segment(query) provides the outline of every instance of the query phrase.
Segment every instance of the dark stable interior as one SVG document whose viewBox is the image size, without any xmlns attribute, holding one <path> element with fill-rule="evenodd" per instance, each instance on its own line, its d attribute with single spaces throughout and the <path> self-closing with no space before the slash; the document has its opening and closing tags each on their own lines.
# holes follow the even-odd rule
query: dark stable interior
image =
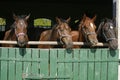
<svg viewBox="0 0 120 80">
<path fill-rule="evenodd" d="M 38 41 L 40 33 L 46 29 L 38 28 L 34 28 L 33 24 L 33 20 L 37 18 L 48 18 L 55 22 L 55 17 L 60 17 L 64 19 L 71 17 L 71 25 L 72 25 L 72 21 L 73 22 L 77 19 L 81 19 L 81 17 L 85 14 L 90 17 L 92 18 L 95 15 L 97 15 L 97 20 L 96 18 L 95 24 L 98 26 L 101 20 L 106 17 L 109 18 L 113 18 L 113 1 L 111 0 L 78 0 L 29 0 L 1 0 L 0 3 L 0 17 L 5 18 L 7 23 L 6 26 L 5 31 L 1 31 L 0 34 L 0 40 L 2 40 L 5 32 L 6 30 L 10 29 L 10 25 L 14 22 L 13 17 L 13 13 L 15 13 L 17 15 L 24 15 L 24 14 L 28 15 L 30 12 L 30 18 L 28 22 L 29 26 L 28 28 L 30 37 L 30 40 Z M 74 26 L 70 26 L 72 27 L 70 28 L 75 29 L 76 27 Z"/>
</svg>

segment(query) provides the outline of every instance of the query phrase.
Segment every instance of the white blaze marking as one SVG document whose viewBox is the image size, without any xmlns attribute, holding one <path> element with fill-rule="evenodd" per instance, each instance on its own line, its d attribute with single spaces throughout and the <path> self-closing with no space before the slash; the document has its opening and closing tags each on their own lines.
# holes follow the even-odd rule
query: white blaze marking
<svg viewBox="0 0 120 80">
<path fill-rule="evenodd" d="M 113 29 L 113 26 L 110 26 L 111 29 Z"/>
<path fill-rule="evenodd" d="M 93 23 L 90 23 L 90 25 L 93 29 Z"/>
<path fill-rule="evenodd" d="M 20 24 L 23 25 L 22 21 Z"/>
</svg>

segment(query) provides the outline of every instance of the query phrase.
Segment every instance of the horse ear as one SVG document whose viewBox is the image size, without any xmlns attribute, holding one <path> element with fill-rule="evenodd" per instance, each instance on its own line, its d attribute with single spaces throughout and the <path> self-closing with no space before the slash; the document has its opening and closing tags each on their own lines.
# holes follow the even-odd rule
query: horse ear
<svg viewBox="0 0 120 80">
<path fill-rule="evenodd" d="M 28 20 L 30 16 L 30 14 L 26 16 L 25 19 Z"/>
<path fill-rule="evenodd" d="M 57 16 L 56 19 L 57 23 L 61 23 L 61 21 Z"/>
<path fill-rule="evenodd" d="M 102 23 L 100 23 L 98 27 L 97 32 L 96 32 L 98 36 L 101 36 L 102 27 L 104 23 L 103 21 Z"/>
<path fill-rule="evenodd" d="M 93 22 L 95 21 L 97 16 L 96 15 L 92 18 Z"/>
<path fill-rule="evenodd" d="M 15 13 L 13 13 L 13 19 L 16 20 L 17 20 L 17 17 Z"/>
<path fill-rule="evenodd" d="M 115 16 L 112 20 L 115 25 L 116 23 L 116 18 Z"/>
<path fill-rule="evenodd" d="M 83 22 L 86 18 L 86 14 L 84 14 L 82 20 Z"/>
<path fill-rule="evenodd" d="M 108 18 L 105 18 L 104 20 L 105 24 L 108 20 Z"/>
<path fill-rule="evenodd" d="M 86 16 L 86 14 L 84 12 L 83 18 L 87 17 Z"/>
<path fill-rule="evenodd" d="M 71 17 L 70 16 L 67 20 L 66 19 L 67 23 L 69 23 L 71 19 Z"/>
<path fill-rule="evenodd" d="M 112 20 L 112 21 L 116 21 L 116 17 L 115 16 Z"/>
</svg>

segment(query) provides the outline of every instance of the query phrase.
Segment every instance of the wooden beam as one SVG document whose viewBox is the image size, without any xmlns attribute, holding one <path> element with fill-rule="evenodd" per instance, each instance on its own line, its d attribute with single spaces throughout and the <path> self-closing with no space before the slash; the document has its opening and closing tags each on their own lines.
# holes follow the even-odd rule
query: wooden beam
<svg viewBox="0 0 120 80">
<path fill-rule="evenodd" d="M 28 44 L 31 45 L 41 45 L 39 44 L 44 45 L 57 45 L 59 44 L 55 41 L 29 41 Z M 0 44 L 17 44 L 17 41 L 0 41 Z M 82 42 L 73 42 L 73 45 L 88 45 L 88 43 Z M 106 43 L 99 43 L 95 46 L 108 46 L 108 44 Z"/>
</svg>

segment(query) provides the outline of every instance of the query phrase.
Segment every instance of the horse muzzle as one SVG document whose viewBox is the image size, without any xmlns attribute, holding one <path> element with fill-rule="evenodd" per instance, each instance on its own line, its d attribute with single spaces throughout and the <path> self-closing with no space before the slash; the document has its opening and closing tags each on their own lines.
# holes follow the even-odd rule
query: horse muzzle
<svg viewBox="0 0 120 80">
<path fill-rule="evenodd" d="M 73 44 L 72 39 L 71 37 L 67 38 L 68 37 L 63 37 L 65 38 L 62 38 L 63 45 L 65 45 L 65 48 L 68 49 L 72 49 L 73 48 Z"/>
<path fill-rule="evenodd" d="M 25 41 L 18 41 L 17 44 L 18 42 L 18 46 L 22 47 L 26 45 L 28 43 Z"/>
<path fill-rule="evenodd" d="M 112 39 L 114 40 L 110 40 L 109 43 L 109 48 L 113 50 L 117 49 L 118 47 L 118 39 Z"/>
<path fill-rule="evenodd" d="M 93 40 L 90 40 L 90 45 L 94 47 L 95 46 L 97 45 L 98 41 L 97 39 Z"/>
<path fill-rule="evenodd" d="M 22 47 L 26 45 L 28 41 L 28 36 L 27 38 L 26 34 L 22 33 L 19 33 L 17 36 L 17 42 L 20 47 Z"/>
</svg>

